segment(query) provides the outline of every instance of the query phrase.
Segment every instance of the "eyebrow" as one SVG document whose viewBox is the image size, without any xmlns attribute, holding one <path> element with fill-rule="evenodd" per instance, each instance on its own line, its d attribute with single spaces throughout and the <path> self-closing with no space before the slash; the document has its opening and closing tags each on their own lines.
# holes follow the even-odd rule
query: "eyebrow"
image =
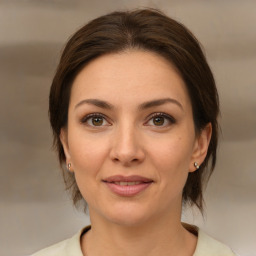
<svg viewBox="0 0 256 256">
<path fill-rule="evenodd" d="M 183 111 L 183 107 L 182 104 L 178 101 L 174 99 L 170 98 L 162 98 L 164 99 L 159 99 L 148 101 L 143 103 L 138 106 L 138 109 L 143 110 L 154 107 L 163 105 L 164 104 L 168 103 L 172 103 L 176 105 L 182 109 Z M 96 106 L 101 108 L 110 110 L 114 109 L 114 106 L 111 104 L 105 101 L 97 99 L 86 99 L 81 101 L 74 107 L 76 108 L 84 104 L 88 104 Z"/>
<path fill-rule="evenodd" d="M 165 98 L 163 99 L 159 99 L 150 101 L 143 103 L 140 105 L 139 104 L 139 109 L 143 110 L 149 108 L 158 106 L 162 105 L 166 103 L 173 103 L 180 107 L 183 111 L 183 107 L 182 104 L 178 101 L 172 98 Z"/>
<path fill-rule="evenodd" d="M 110 110 L 114 108 L 115 107 L 111 104 L 105 101 L 97 99 L 87 99 L 80 101 L 75 107 L 75 108 L 80 107 L 78 106 L 88 103 L 86 104 L 94 105 L 101 108 L 105 109 L 109 109 Z"/>
</svg>

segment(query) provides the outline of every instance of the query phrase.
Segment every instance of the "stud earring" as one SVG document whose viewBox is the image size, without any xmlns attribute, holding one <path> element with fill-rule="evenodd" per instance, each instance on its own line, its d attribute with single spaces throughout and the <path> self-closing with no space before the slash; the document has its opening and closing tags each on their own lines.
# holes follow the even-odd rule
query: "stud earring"
<svg viewBox="0 0 256 256">
<path fill-rule="evenodd" d="M 200 167 L 197 162 L 194 162 L 194 165 L 196 169 L 199 169 Z"/>
<path fill-rule="evenodd" d="M 67 166 L 68 170 L 71 171 L 71 163 L 68 163 Z"/>
</svg>

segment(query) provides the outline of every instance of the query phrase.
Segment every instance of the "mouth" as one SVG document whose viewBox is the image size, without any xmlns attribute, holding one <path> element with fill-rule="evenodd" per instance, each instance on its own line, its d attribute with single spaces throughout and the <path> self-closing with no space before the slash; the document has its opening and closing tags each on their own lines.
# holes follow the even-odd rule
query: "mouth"
<svg viewBox="0 0 256 256">
<path fill-rule="evenodd" d="M 129 186 L 141 184 L 143 182 L 137 181 L 133 182 L 111 182 L 111 183 L 122 186 Z"/>
<path fill-rule="evenodd" d="M 129 183 L 135 183 L 139 184 L 140 183 L 144 183 L 153 182 L 153 180 L 142 176 L 134 175 L 130 176 L 114 175 L 116 176 L 111 176 L 105 179 L 103 179 L 104 182 L 111 183 L 126 183 L 122 185 L 129 185 Z M 134 185 L 136 184 L 132 184 L 130 185 Z"/>
<path fill-rule="evenodd" d="M 129 197 L 134 196 L 142 192 L 148 188 L 153 182 L 153 180 L 140 176 L 122 176 L 118 175 L 116 176 L 112 176 L 105 179 L 103 181 L 110 190 L 111 192 L 120 196 L 122 196 Z"/>
</svg>

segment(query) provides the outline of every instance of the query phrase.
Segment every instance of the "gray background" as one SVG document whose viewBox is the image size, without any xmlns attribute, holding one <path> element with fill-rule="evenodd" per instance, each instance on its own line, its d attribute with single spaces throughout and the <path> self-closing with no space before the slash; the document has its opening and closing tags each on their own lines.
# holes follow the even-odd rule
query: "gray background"
<svg viewBox="0 0 256 256">
<path fill-rule="evenodd" d="M 112 10 L 145 6 L 158 7 L 190 28 L 204 46 L 207 57 L 215 75 L 220 95 L 222 115 L 221 119 L 222 133 L 217 167 L 206 191 L 206 215 L 204 221 L 196 211 L 184 211 L 183 219 L 199 225 L 210 234 L 228 244 L 243 256 L 256 255 L 256 160 L 256 75 L 256 1 L 242 0 L 238 1 L 168 0 L 143 1 L 125 0 L 121 1 L 43 0 L 6 0 L 0 2 L 0 134 L 0 256 L 26 255 L 70 236 L 83 226 L 89 223 L 88 218 L 74 209 L 69 198 L 65 193 L 55 154 L 51 150 L 51 134 L 47 115 L 48 93 L 51 81 L 63 44 L 74 31 L 89 20 Z"/>
</svg>

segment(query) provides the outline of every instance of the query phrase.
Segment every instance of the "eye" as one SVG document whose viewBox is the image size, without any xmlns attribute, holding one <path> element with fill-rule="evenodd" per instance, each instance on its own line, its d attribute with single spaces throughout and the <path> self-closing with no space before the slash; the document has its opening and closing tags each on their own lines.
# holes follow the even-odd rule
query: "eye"
<svg viewBox="0 0 256 256">
<path fill-rule="evenodd" d="M 174 124 L 176 121 L 173 117 L 167 114 L 163 113 L 155 113 L 148 118 L 150 118 L 149 121 L 147 121 L 146 125 L 151 126 L 165 127 L 169 125 Z"/>
<path fill-rule="evenodd" d="M 110 124 L 106 119 L 104 116 L 104 115 L 97 113 L 92 113 L 94 114 L 90 114 L 84 117 L 81 121 L 81 123 L 86 124 L 86 125 L 94 127 L 109 126 Z"/>
</svg>

